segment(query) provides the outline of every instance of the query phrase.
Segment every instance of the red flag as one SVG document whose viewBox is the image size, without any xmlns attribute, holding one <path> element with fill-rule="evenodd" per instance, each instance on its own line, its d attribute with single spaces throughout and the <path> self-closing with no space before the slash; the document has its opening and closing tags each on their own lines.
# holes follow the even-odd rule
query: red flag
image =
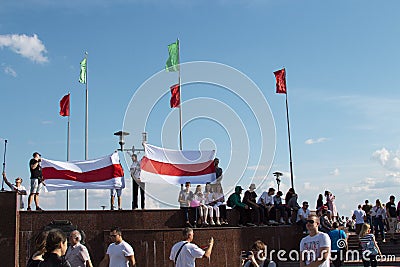
<svg viewBox="0 0 400 267">
<path fill-rule="evenodd" d="M 69 116 L 70 114 L 70 94 L 67 94 L 61 99 L 60 104 L 60 112 L 59 112 L 61 116 Z"/>
<path fill-rule="evenodd" d="M 170 87 L 171 93 L 170 106 L 171 108 L 175 108 L 180 106 L 180 88 L 179 84 L 176 84 Z"/>
<path fill-rule="evenodd" d="M 276 93 L 286 94 L 286 79 L 285 68 L 282 69 L 274 72 L 274 73 L 276 80 Z"/>
</svg>

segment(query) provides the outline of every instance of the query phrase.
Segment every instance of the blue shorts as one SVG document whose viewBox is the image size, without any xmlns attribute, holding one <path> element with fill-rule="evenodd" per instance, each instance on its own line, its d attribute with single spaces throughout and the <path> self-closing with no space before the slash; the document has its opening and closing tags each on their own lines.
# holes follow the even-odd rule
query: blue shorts
<svg viewBox="0 0 400 267">
<path fill-rule="evenodd" d="M 111 197 L 115 196 L 116 194 L 118 198 L 119 197 L 122 195 L 122 189 L 111 189 L 110 192 Z"/>
</svg>

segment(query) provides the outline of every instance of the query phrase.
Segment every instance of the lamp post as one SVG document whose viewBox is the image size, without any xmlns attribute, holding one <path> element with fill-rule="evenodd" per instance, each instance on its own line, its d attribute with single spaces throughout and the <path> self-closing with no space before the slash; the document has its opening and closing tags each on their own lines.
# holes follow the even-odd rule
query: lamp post
<svg viewBox="0 0 400 267">
<path fill-rule="evenodd" d="M 128 152 L 133 152 L 131 153 L 140 152 L 144 152 L 144 148 L 140 149 L 136 149 L 133 145 L 131 149 L 124 149 L 125 142 L 124 137 L 130 134 L 129 132 L 119 131 L 114 133 L 115 136 L 119 136 L 119 142 L 120 148 L 116 150 L 123 152 L 125 151 Z M 147 132 L 142 132 L 142 145 L 144 145 L 147 141 Z M 134 182 L 132 177 L 132 211 L 134 208 L 134 201 L 133 203 L 134 195 L 133 184 L 135 181 Z"/>
<path fill-rule="evenodd" d="M 280 188 L 279 190 L 281 181 L 280 176 L 284 175 L 282 173 L 277 171 L 278 172 L 274 172 L 273 174 L 276 178 L 277 185 L 278 187 L 278 191 L 280 191 Z"/>
</svg>

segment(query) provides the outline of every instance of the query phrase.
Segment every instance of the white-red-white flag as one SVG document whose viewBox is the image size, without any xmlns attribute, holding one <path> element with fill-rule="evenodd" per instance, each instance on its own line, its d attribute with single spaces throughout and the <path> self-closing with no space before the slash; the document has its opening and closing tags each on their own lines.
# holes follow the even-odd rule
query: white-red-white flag
<svg viewBox="0 0 400 267">
<path fill-rule="evenodd" d="M 51 191 L 73 189 L 101 189 L 124 188 L 125 186 L 123 169 L 119 161 L 119 157 L 118 153 L 114 153 L 111 155 L 96 159 L 83 161 L 65 162 L 46 159 L 42 158 L 42 164 L 41 162 L 43 177 L 48 191 Z"/>
<path fill-rule="evenodd" d="M 157 147 L 149 144 L 144 144 L 145 154 L 141 161 L 141 172 L 140 177 L 142 182 L 149 183 L 178 184 L 182 184 L 186 182 L 190 182 L 193 184 L 204 184 L 208 182 L 214 182 L 216 178 L 214 162 L 215 150 L 207 151 L 171 150 Z"/>
</svg>

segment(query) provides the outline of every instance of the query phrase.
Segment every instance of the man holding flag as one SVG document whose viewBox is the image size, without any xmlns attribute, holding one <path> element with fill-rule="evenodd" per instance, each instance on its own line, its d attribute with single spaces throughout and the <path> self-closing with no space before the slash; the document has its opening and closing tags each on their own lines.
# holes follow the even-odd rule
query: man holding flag
<svg viewBox="0 0 400 267">
<path fill-rule="evenodd" d="M 32 200 L 34 199 L 37 211 L 42 211 L 42 210 L 39 206 L 39 193 L 43 185 L 42 169 L 40 164 L 41 162 L 41 156 L 38 152 L 34 152 L 33 154 L 33 158 L 30 160 L 29 164 L 30 168 L 31 176 L 30 178 L 31 182 L 30 194 L 28 200 L 28 204 L 27 211 L 30 211 L 31 209 Z"/>
</svg>

